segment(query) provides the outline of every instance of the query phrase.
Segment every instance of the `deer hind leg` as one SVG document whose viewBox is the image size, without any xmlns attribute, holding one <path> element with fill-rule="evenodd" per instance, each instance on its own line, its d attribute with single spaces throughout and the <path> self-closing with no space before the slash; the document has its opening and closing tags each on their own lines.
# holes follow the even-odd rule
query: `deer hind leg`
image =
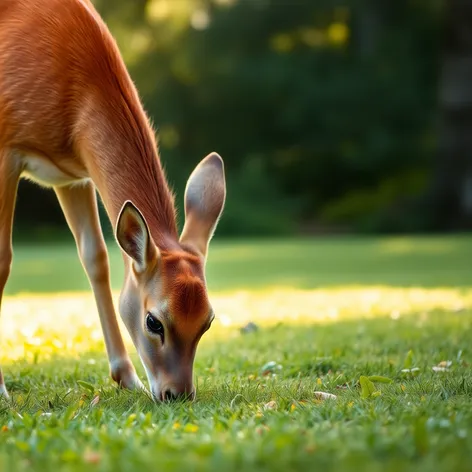
<svg viewBox="0 0 472 472">
<path fill-rule="evenodd" d="M 12 245 L 12 234 L 13 218 L 19 179 L 21 174 L 21 167 L 13 152 L 0 149 L 0 308 L 2 303 L 3 292 L 9 276 L 13 256 Z M 3 373 L 0 368 L 0 395 L 8 397 L 8 393 L 4 381 Z"/>
<path fill-rule="evenodd" d="M 80 259 L 87 275 L 92 289 L 94 293 L 110 365 L 111 376 L 119 384 L 128 389 L 144 388 L 138 377 L 126 350 L 119 328 L 111 292 L 108 255 L 99 220 L 97 200 L 95 189 L 91 182 L 67 187 L 56 187 L 55 191 L 68 224 L 75 239 Z"/>
</svg>

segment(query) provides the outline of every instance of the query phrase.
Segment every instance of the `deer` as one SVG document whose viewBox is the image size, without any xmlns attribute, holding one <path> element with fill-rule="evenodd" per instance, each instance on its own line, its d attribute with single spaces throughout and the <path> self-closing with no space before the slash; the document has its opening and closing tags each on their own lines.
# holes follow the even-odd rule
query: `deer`
<svg viewBox="0 0 472 472">
<path fill-rule="evenodd" d="M 182 230 L 178 230 L 175 199 L 160 158 L 156 134 L 115 40 L 103 19 L 89 0 L 0 0 L 0 304 L 11 269 L 13 258 L 12 226 L 19 182 L 23 177 L 54 191 L 76 244 L 78 255 L 87 277 L 99 316 L 111 377 L 120 388 L 148 392 L 156 402 L 195 398 L 194 361 L 199 342 L 210 327 L 215 316 L 209 297 L 205 272 L 208 250 L 225 205 L 226 189 L 224 161 L 218 153 L 212 151 L 198 163 L 188 178 L 184 194 L 184 220 Z M 113 230 L 113 237 L 123 257 L 124 279 L 115 310 L 111 285 L 109 257 L 98 212 L 100 200 Z M 117 310 L 144 367 L 149 391 L 138 376 L 122 336 Z M 0 394 L 9 399 L 3 375 L 0 369 Z"/>
</svg>

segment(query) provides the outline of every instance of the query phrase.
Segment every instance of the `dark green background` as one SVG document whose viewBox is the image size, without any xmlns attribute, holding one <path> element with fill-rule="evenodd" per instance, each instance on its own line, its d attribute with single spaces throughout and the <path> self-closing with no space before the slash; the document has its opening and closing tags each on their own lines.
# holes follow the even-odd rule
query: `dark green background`
<svg viewBox="0 0 472 472">
<path fill-rule="evenodd" d="M 465 177 L 472 174 L 472 145 L 460 141 L 472 124 L 470 105 L 466 98 L 452 105 L 442 91 L 451 85 L 459 95 L 464 92 L 456 80 L 459 73 L 445 74 L 449 58 L 469 58 L 472 47 L 463 29 L 471 26 L 469 2 L 450 1 L 447 7 L 439 0 L 205 0 L 98 0 L 94 1 L 116 38 L 158 133 L 161 154 L 170 182 L 177 192 L 179 206 L 187 177 L 201 158 L 215 149 L 225 159 L 228 184 L 227 206 L 218 230 L 220 235 L 249 235 L 337 231 L 374 232 L 453 230 L 472 228 L 472 215 L 464 193 Z M 17 237 L 29 238 L 33 231 L 56 236 L 66 227 L 53 193 L 22 182 L 18 202 L 16 225 Z"/>
</svg>

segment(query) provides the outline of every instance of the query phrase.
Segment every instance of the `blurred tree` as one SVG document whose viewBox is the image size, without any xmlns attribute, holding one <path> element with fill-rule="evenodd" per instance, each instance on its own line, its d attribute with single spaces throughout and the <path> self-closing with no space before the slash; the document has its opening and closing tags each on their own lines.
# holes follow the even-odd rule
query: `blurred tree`
<svg viewBox="0 0 472 472">
<path fill-rule="evenodd" d="M 439 147 L 435 164 L 435 170 L 430 200 L 431 224 L 434 229 L 450 229 L 465 228 L 472 229 L 472 90 L 471 86 L 472 80 L 472 0 L 449 0 L 445 5 L 442 53 L 442 64 L 440 84 L 440 117 L 439 122 L 440 134 Z"/>
<path fill-rule="evenodd" d="M 410 200 L 425 190 L 435 147 L 435 121 L 437 105 L 438 37 L 442 0 L 318 0 L 298 0 L 290 2 L 275 0 L 94 0 L 116 38 L 150 115 L 158 130 L 161 154 L 167 173 L 179 196 L 180 205 L 186 179 L 197 162 L 210 151 L 217 150 L 225 159 L 228 182 L 227 206 L 219 227 L 219 234 L 271 234 L 294 231 L 302 223 L 311 227 L 324 225 L 371 231 L 420 229 L 427 226 L 423 212 L 409 213 Z M 31 222 L 31 216 L 20 195 L 19 222 Z M 45 205 L 52 209 L 50 221 L 63 221 L 48 195 Z M 35 191 L 29 186 L 21 189 L 27 193 Z"/>
</svg>

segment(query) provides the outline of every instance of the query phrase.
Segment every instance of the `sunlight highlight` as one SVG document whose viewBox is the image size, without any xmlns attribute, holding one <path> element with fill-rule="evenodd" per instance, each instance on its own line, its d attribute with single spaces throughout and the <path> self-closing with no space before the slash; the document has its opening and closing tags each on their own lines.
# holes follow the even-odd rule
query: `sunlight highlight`
<svg viewBox="0 0 472 472">
<path fill-rule="evenodd" d="M 305 291 L 281 287 L 258 292 L 248 291 L 231 292 L 212 296 L 212 303 L 217 317 L 211 330 L 202 339 L 202 344 L 213 342 L 218 338 L 239 335 L 239 328 L 251 321 L 263 326 L 272 325 L 282 322 L 290 324 L 331 323 L 343 320 L 368 319 L 382 317 L 388 317 L 394 321 L 406 316 L 416 316 L 419 326 L 427 320 L 429 312 L 441 310 L 457 313 L 472 308 L 472 290 L 408 288 L 397 288 L 386 286 L 342 287 Z M 89 293 L 70 294 L 64 293 L 53 295 L 21 295 L 6 298 L 2 307 L 3 315 L 1 319 L 2 346 L 0 360 L 5 363 L 25 358 L 29 361 L 45 360 L 54 355 L 62 355 L 73 358 L 79 358 L 81 353 L 93 351 L 102 352 L 105 360 L 105 351 L 101 329 L 93 295 Z M 120 319 L 120 327 L 126 342 L 133 349 L 129 336 Z M 114 293 L 116 307 L 119 293 Z"/>
</svg>

